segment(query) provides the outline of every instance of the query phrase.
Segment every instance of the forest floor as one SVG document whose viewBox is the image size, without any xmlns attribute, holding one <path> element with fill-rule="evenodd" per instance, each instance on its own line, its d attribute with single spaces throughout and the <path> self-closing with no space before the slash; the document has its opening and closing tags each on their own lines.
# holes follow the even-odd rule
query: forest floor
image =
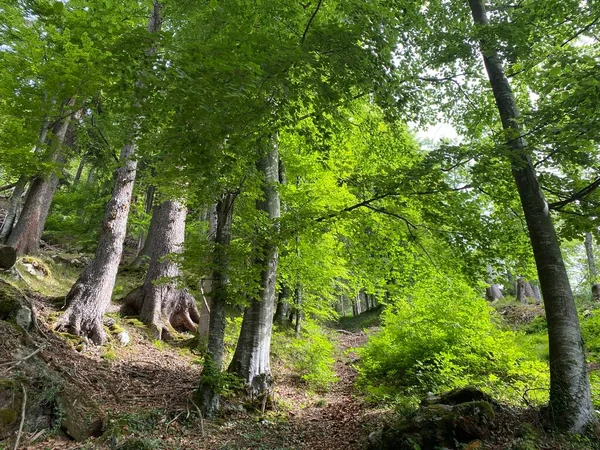
<svg viewBox="0 0 600 450">
<path fill-rule="evenodd" d="M 20 261 L 19 274 L 35 304 L 42 334 L 34 337 L 35 345 L 45 347 L 37 354 L 70 382 L 76 384 L 106 412 L 104 433 L 83 443 L 74 441 L 58 430 L 26 429 L 22 437 L 22 448 L 33 450 L 97 448 L 126 449 L 300 449 L 325 450 L 366 448 L 369 433 L 381 427 L 391 415 L 390 411 L 367 404 L 354 388 L 357 373 L 352 364 L 358 359 L 352 349 L 364 345 L 369 331 L 328 331 L 336 343 L 335 370 L 338 379 L 327 392 L 311 392 L 305 383 L 284 360 L 275 355 L 272 362 L 275 380 L 274 401 L 266 405 L 266 411 L 247 411 L 237 398 L 224 401 L 224 416 L 214 421 L 202 420 L 193 401 L 193 392 L 197 386 L 201 370 L 201 359 L 195 350 L 192 335 L 182 335 L 179 340 L 169 343 L 150 341 L 140 323 L 133 319 L 118 318 L 118 324 L 130 334 L 131 342 L 125 348 L 113 341 L 102 347 L 83 347 L 77 339 L 50 331 L 51 324 L 60 313 L 62 305 L 50 296 L 35 293 L 38 283 L 46 283 L 46 288 L 55 282 L 49 279 L 41 280 Z M 51 251 L 38 260 L 51 266 L 52 276 L 72 278 L 78 273 L 65 263 L 70 257 L 52 258 Z M 119 281 L 128 288 L 136 283 L 135 274 L 127 274 Z M 53 286 L 51 293 L 59 293 L 62 286 Z M 110 316 L 118 317 L 116 304 Z M 3 335 L 0 327 L 0 339 L 11 339 Z M 285 352 L 286 348 L 279 348 L 277 352 Z"/>
</svg>

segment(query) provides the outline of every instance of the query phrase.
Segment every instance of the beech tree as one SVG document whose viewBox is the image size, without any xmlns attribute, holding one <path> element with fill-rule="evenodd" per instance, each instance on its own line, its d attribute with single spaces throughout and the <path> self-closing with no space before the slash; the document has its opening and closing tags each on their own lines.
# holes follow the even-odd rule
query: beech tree
<svg viewBox="0 0 600 450">
<path fill-rule="evenodd" d="M 110 302 L 126 233 L 126 227 L 136 173 L 137 161 L 135 153 L 137 136 L 132 135 L 121 149 L 119 160 L 121 165 L 115 172 L 113 195 L 107 206 L 97 251 L 93 259 L 66 296 L 67 308 L 59 322 L 58 328 L 66 330 L 73 334 L 88 338 L 95 344 L 102 344 L 106 338 L 102 322 L 103 315 Z M 161 27 L 160 4 L 155 1 L 148 26 L 148 33 L 157 33 Z M 138 116 L 133 119 L 134 129 L 140 127 L 142 99 L 137 99 L 135 105 Z M 153 46 L 148 52 L 156 53 Z"/>
<path fill-rule="evenodd" d="M 257 247 L 256 264 L 260 269 L 260 293 L 251 297 L 250 305 L 246 308 L 238 341 L 233 358 L 228 370 L 236 374 L 248 385 L 253 397 L 270 394 L 273 383 L 270 364 L 270 348 L 273 319 L 276 301 L 276 281 L 279 251 L 277 245 L 278 233 L 278 220 L 280 216 L 280 200 L 277 186 L 279 182 L 279 164 L 278 139 L 276 135 L 270 138 L 266 154 L 260 158 L 258 165 L 259 171 L 264 177 L 262 184 L 263 198 L 257 202 L 257 209 L 265 212 L 267 217 L 260 238 L 262 243 Z"/>
<path fill-rule="evenodd" d="M 550 418 L 557 427 L 574 432 L 582 432 L 594 419 L 584 348 L 573 296 L 547 203 L 542 192 L 529 156 L 530 151 L 523 135 L 523 128 L 519 121 L 519 110 L 500 57 L 489 38 L 480 37 L 481 52 L 499 113 L 511 150 L 509 154 L 513 174 L 521 200 L 535 258 L 545 305 L 550 344 L 550 371 L 551 375 L 550 398 Z M 469 0 L 474 22 L 483 29 L 489 25 L 486 9 L 482 0 Z"/>
</svg>

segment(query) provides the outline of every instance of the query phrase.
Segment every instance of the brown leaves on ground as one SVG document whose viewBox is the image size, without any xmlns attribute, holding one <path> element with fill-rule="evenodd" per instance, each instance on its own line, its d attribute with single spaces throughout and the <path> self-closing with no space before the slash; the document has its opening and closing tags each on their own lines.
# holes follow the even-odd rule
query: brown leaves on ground
<svg viewBox="0 0 600 450">
<path fill-rule="evenodd" d="M 320 394 L 308 393 L 305 385 L 288 369 L 275 362 L 274 373 L 276 378 L 275 405 L 263 416 L 258 412 L 247 412 L 238 406 L 226 405 L 225 417 L 215 421 L 201 420 L 192 398 L 202 369 L 189 352 L 182 352 L 170 344 L 154 345 L 138 328 L 128 327 L 133 341 L 127 348 L 119 348 L 116 343 L 103 348 L 89 347 L 78 353 L 72 343 L 46 329 L 45 348 L 39 355 L 50 366 L 68 380 L 80 386 L 97 402 L 108 417 L 103 436 L 84 443 L 89 448 L 118 448 L 127 443 L 141 442 L 125 448 L 190 449 L 298 449 L 325 450 L 366 448 L 368 434 L 381 425 L 382 411 L 370 409 L 361 401 L 353 387 L 356 371 L 351 364 L 357 357 L 347 349 L 362 345 L 366 340 L 364 333 L 339 335 L 336 370 L 339 380 L 329 392 Z M 23 447 L 33 450 L 50 449 L 80 449 L 82 444 L 60 436 L 44 439 L 49 433 L 40 434 L 40 430 L 29 430 L 22 437 Z M 43 316 L 48 316 L 55 306 L 38 298 L 38 305 Z"/>
</svg>

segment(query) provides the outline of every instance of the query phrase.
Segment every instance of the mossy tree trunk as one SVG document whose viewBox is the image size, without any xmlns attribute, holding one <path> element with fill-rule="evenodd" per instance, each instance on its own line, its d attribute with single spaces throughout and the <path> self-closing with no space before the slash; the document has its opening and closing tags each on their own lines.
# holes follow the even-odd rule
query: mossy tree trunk
<svg viewBox="0 0 600 450">
<path fill-rule="evenodd" d="M 39 248 L 39 244 L 54 195 L 59 184 L 59 179 L 57 168 L 39 175 L 31 181 L 24 205 L 16 223 L 8 235 L 7 244 L 15 249 L 19 255 L 36 253 Z M 51 165 L 63 164 L 64 160 L 62 149 L 71 118 L 70 113 L 53 125 L 49 152 L 45 159 Z M 73 99 L 64 103 L 67 108 L 74 104 Z M 41 132 L 40 139 L 45 139 L 45 131 Z"/>
<path fill-rule="evenodd" d="M 213 264 L 211 293 L 209 331 L 206 355 L 204 361 L 204 367 L 197 393 L 200 401 L 203 414 L 207 417 L 214 417 L 219 413 L 221 392 L 217 381 L 222 372 L 223 366 L 224 344 L 226 321 L 226 309 L 229 296 L 228 291 L 229 249 L 232 236 L 231 231 L 234 204 L 237 194 L 233 193 L 227 193 L 222 196 L 216 206 L 216 229 L 212 256 Z"/>
</svg>

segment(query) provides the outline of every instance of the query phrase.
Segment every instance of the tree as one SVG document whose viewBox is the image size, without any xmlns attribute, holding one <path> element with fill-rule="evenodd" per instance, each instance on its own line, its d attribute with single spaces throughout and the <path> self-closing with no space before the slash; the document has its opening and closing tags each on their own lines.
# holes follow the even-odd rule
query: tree
<svg viewBox="0 0 600 450">
<path fill-rule="evenodd" d="M 216 204 L 216 226 L 212 256 L 213 269 L 211 279 L 211 288 L 210 315 L 208 341 L 203 371 L 197 394 L 200 401 L 203 413 L 208 417 L 214 417 L 220 410 L 221 387 L 219 383 L 223 367 L 224 345 L 226 318 L 226 310 L 229 299 L 229 269 L 230 247 L 232 234 L 233 207 L 238 193 L 224 193 Z"/>
<path fill-rule="evenodd" d="M 514 179 L 520 196 L 538 271 L 546 312 L 549 333 L 551 382 L 550 393 L 550 418 L 557 427 L 574 432 L 581 432 L 592 422 L 594 417 L 583 344 L 574 300 L 547 203 L 542 192 L 529 156 L 529 150 L 523 134 L 523 129 L 519 119 L 519 111 L 509 82 L 504 71 L 503 63 L 492 42 L 482 34 L 479 38 L 485 66 L 501 120 L 511 149 L 509 155 Z M 485 6 L 482 0 L 468 0 L 474 21 L 483 33 L 489 23 Z"/>
<path fill-rule="evenodd" d="M 264 197 L 257 202 L 257 209 L 265 213 L 266 219 L 261 243 L 257 249 L 256 264 L 261 268 L 260 291 L 256 297 L 252 297 L 249 305 L 245 311 L 239 338 L 233 358 L 228 370 L 239 376 L 247 384 L 252 397 L 266 396 L 271 393 L 273 380 L 271 375 L 270 358 L 270 350 L 272 327 L 276 301 L 276 283 L 278 259 L 279 255 L 277 242 L 280 213 L 280 199 L 277 187 L 279 180 L 279 165 L 278 138 L 277 134 L 269 139 L 268 147 L 258 163 L 259 172 L 264 175 L 262 190 Z"/>
<path fill-rule="evenodd" d="M 46 162 L 50 167 L 46 173 L 38 175 L 31 183 L 18 222 L 12 230 L 7 240 L 7 244 L 16 249 L 18 254 L 27 254 L 37 252 L 53 197 L 59 183 L 59 178 L 56 166 L 64 163 L 63 146 L 71 118 L 72 112 L 67 110 L 74 105 L 73 100 L 68 100 L 65 104 L 66 111 L 63 111 L 63 117 L 58 120 L 53 127 L 52 132 L 50 149 L 45 157 Z"/>
<path fill-rule="evenodd" d="M 587 232 L 585 235 L 585 246 L 589 276 L 591 285 L 591 289 L 593 296 L 594 301 L 600 301 L 600 284 L 597 283 L 597 271 L 596 267 L 594 254 L 593 249 L 593 238 L 591 233 Z"/>
<path fill-rule="evenodd" d="M 102 344 L 106 338 L 102 322 L 102 317 L 110 302 L 126 233 L 126 226 L 137 169 L 137 162 L 135 153 L 137 135 L 129 136 L 129 141 L 122 147 L 119 159 L 121 165 L 115 172 L 113 194 L 107 206 L 98 247 L 94 258 L 80 276 L 66 296 L 68 307 L 58 324 L 58 329 L 64 329 L 71 333 L 88 338 L 95 344 Z M 157 33 L 160 29 L 160 3 L 154 2 L 147 33 Z M 134 129 L 139 128 L 141 119 L 141 98 L 134 103 L 138 116 L 134 118 Z M 153 46 L 148 52 L 156 53 Z M 141 89 L 144 83 L 139 82 Z"/>
<path fill-rule="evenodd" d="M 123 300 L 123 312 L 139 314 L 141 321 L 148 325 L 154 339 L 165 339 L 169 337 L 171 328 L 177 330 L 196 331 L 200 317 L 196 305 L 195 300 L 185 288 L 178 288 L 177 283 L 181 278 L 181 272 L 177 261 L 172 258 L 183 250 L 185 230 L 186 209 L 177 201 L 169 200 L 162 203 L 155 212 L 156 218 L 156 233 L 148 270 L 143 285 L 127 294 Z"/>
</svg>

